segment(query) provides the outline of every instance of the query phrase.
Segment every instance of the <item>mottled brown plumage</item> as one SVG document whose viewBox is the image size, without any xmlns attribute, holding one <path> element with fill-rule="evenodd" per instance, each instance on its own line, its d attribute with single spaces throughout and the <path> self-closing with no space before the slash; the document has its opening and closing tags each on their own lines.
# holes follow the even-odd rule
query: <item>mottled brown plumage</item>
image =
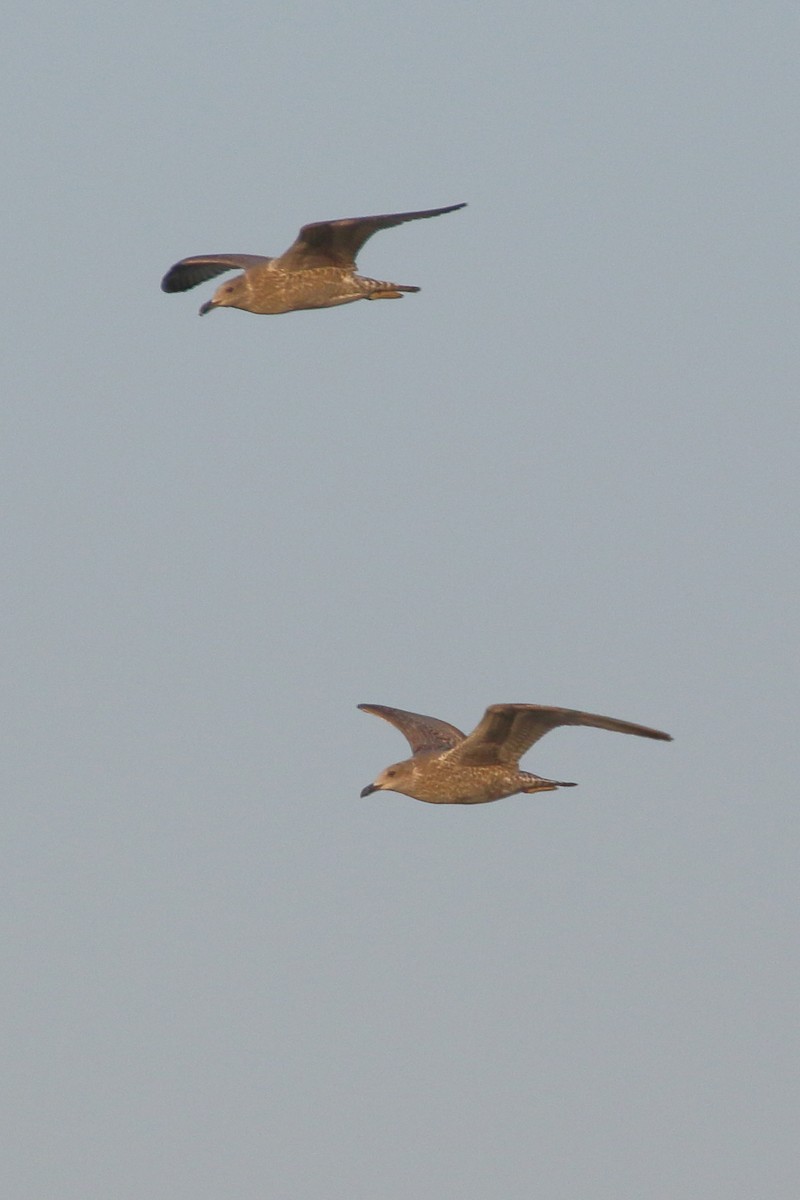
<svg viewBox="0 0 800 1200">
<path fill-rule="evenodd" d="M 520 757 L 550 730 L 563 725 L 582 725 L 666 741 L 672 740 L 669 734 L 630 722 L 571 709 L 523 704 L 499 704 L 488 707 L 480 723 L 468 736 L 453 726 L 437 719 L 381 705 L 360 704 L 360 709 L 383 718 L 398 728 L 409 742 L 414 756 L 385 769 L 374 782 L 361 790 L 362 797 L 379 790 L 395 791 L 429 803 L 442 804 L 472 804 L 489 802 L 520 792 L 530 793 L 575 785 L 567 782 L 545 779 L 521 770 L 518 764 Z"/>
<path fill-rule="evenodd" d="M 212 299 L 201 306 L 200 315 L 218 307 L 233 307 L 259 314 L 278 314 L 296 310 L 329 307 L 366 299 L 401 298 L 403 292 L 419 292 L 419 287 L 366 278 L 356 274 L 356 256 L 363 245 L 375 232 L 410 221 L 442 215 L 465 207 L 463 203 L 438 209 L 318 222 L 305 225 L 290 248 L 277 258 L 242 254 L 215 254 L 190 257 L 173 264 L 160 284 L 165 292 L 181 292 L 231 269 L 242 269 L 244 273 L 221 285 Z"/>
</svg>

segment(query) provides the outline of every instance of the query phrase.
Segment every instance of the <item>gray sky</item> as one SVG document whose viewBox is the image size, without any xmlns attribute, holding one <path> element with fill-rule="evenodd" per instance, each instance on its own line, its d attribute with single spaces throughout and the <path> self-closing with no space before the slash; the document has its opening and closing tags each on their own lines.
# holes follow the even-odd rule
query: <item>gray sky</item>
<svg viewBox="0 0 800 1200">
<path fill-rule="evenodd" d="M 797 526 L 798 30 L 795 4 L 581 3 L 226 4 L 47 5 L 14 4 L 5 25 L 5 315 L 3 477 L 7 713 L 3 818 L 4 1192 L 16 1200 L 488 1200 L 794 1200 L 797 1170 Z M 585 708 L 670 730 L 672 746 L 574 728 L 553 732 L 524 762 L 538 774 L 580 781 L 579 789 L 472 808 L 439 808 L 359 790 L 407 748 L 396 730 L 356 711 L 359 700 L 411 708 L 471 729 L 489 702 L 523 701 Z M 359 259 L 363 271 L 423 288 L 403 301 L 263 318 L 230 311 L 196 317 L 214 283 L 181 297 L 160 294 L 161 273 L 188 253 L 283 251 L 304 221 L 466 202 L 465 211 L 376 235 Z"/>
</svg>

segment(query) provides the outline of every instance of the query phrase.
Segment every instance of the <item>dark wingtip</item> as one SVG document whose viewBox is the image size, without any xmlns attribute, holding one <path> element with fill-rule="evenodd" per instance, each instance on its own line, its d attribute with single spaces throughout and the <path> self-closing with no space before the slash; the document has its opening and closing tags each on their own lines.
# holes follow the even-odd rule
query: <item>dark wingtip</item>
<svg viewBox="0 0 800 1200">
<path fill-rule="evenodd" d="M 161 290 L 167 293 L 174 293 L 186 290 L 186 286 L 182 278 L 179 268 L 180 264 L 174 264 L 163 277 L 160 284 Z"/>
</svg>

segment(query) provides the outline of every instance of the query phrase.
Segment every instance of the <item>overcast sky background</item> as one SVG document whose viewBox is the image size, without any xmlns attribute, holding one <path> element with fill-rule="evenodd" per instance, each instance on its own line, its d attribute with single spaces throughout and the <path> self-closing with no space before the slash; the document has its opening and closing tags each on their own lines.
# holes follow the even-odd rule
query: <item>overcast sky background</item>
<svg viewBox="0 0 800 1200">
<path fill-rule="evenodd" d="M 6 697 L 2 855 L 4 1193 L 15 1200 L 487 1200 L 795 1200 L 798 1168 L 797 743 L 798 445 L 798 9 L 788 3 L 370 3 L 68 5 L 27 2 L 7 15 L 2 53 L 5 233 L 3 447 Z M 471 730 L 489 702 L 520 701 L 581 707 L 670 730 L 671 746 L 577 728 L 555 731 L 524 760 L 537 773 L 580 782 L 579 789 L 464 809 L 359 790 L 408 749 L 398 732 L 355 708 L 362 701 L 412 708 Z M 423 288 L 402 301 L 262 318 L 229 310 L 196 317 L 214 282 L 177 297 L 159 292 L 160 275 L 179 257 L 207 252 L 281 253 L 305 221 L 460 203 L 464 211 L 378 234 L 359 257 L 363 272 Z"/>
</svg>

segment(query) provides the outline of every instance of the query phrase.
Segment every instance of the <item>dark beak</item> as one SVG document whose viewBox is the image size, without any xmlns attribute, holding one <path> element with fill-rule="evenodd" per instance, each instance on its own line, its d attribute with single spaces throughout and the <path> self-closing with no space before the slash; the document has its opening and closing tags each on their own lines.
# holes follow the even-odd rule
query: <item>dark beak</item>
<svg viewBox="0 0 800 1200">
<path fill-rule="evenodd" d="M 381 789 L 377 787 L 373 784 L 368 785 L 361 791 L 360 796 L 363 798 Z"/>
<path fill-rule="evenodd" d="M 207 313 L 216 307 L 212 299 L 202 305 L 199 310 L 199 315 L 203 315 Z"/>
</svg>

